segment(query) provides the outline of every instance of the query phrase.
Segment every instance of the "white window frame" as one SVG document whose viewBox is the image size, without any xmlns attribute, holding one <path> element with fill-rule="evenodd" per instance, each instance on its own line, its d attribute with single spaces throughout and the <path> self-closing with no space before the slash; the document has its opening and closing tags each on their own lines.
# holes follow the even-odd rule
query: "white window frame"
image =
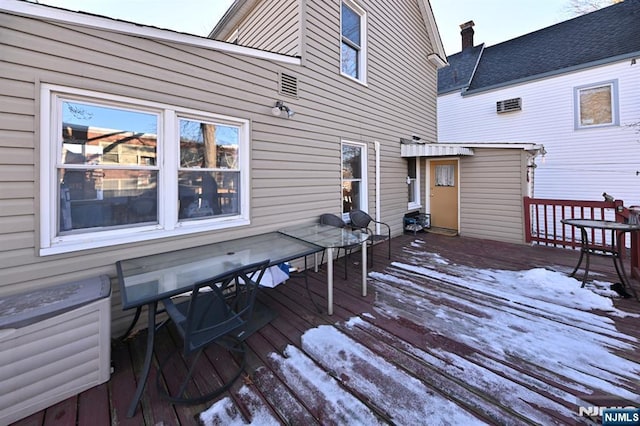
<svg viewBox="0 0 640 426">
<path fill-rule="evenodd" d="M 340 74 L 359 83 L 366 85 L 367 81 L 367 15 L 364 9 L 352 0 L 342 0 L 340 6 L 340 42 L 339 46 L 340 56 Z M 344 4 L 360 16 L 360 24 L 361 40 L 357 50 L 358 62 L 358 70 L 357 68 L 358 77 L 356 78 L 344 72 L 342 66 L 343 62 L 342 51 L 342 44 L 345 43 L 345 39 L 342 34 L 342 5 Z M 351 43 L 346 43 L 355 48 Z"/>
<path fill-rule="evenodd" d="M 43 256 L 189 234 L 246 225 L 250 224 L 250 120 L 232 117 L 120 96 L 61 86 L 42 84 L 40 92 L 40 246 L 39 254 Z M 90 102 L 94 104 L 131 109 L 135 111 L 155 112 L 159 114 L 157 161 L 159 167 L 158 190 L 158 223 L 58 236 L 58 187 L 56 162 L 61 150 L 62 102 L 67 100 Z M 178 195 L 177 177 L 179 162 L 179 118 L 195 119 L 238 127 L 239 139 L 240 198 L 240 215 L 215 217 L 194 221 L 179 221 L 177 209 Z"/>
<path fill-rule="evenodd" d="M 342 140 L 340 148 L 340 164 L 342 169 L 343 159 L 343 146 L 348 145 L 355 146 L 361 149 L 361 174 L 362 176 L 360 180 L 360 196 L 359 200 L 360 204 L 360 208 L 364 211 L 368 211 L 368 176 L 367 163 L 368 153 L 367 149 L 368 147 L 366 143 L 357 142 L 348 140 Z M 344 179 L 341 172 L 340 194 L 341 200 L 342 200 L 343 195 L 342 191 Z M 348 212 L 343 212 L 342 215 L 344 221 L 348 223 L 350 220 Z M 342 201 L 341 202 L 341 211 L 342 209 Z"/>
<path fill-rule="evenodd" d="M 414 183 L 413 200 L 409 200 L 407 208 L 410 210 L 414 209 L 418 209 L 422 207 L 421 202 L 421 178 L 420 157 L 415 157 L 415 179 L 411 178 L 407 174 L 407 186 L 412 182 Z"/>
<path fill-rule="evenodd" d="M 576 130 L 588 129 L 615 126 L 619 126 L 619 109 L 618 80 L 610 80 L 608 81 L 600 82 L 592 84 L 579 86 L 574 88 L 574 126 Z M 605 86 L 609 86 L 611 91 L 611 123 L 593 124 L 582 124 L 580 119 L 581 115 L 580 104 L 580 97 L 582 91 L 596 88 Z"/>
</svg>

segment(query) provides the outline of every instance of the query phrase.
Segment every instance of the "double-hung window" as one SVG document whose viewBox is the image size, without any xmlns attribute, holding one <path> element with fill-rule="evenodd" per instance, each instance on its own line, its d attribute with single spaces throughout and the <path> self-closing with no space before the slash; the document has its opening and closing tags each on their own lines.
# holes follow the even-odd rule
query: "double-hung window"
<svg viewBox="0 0 640 426">
<path fill-rule="evenodd" d="M 408 187 L 408 209 L 413 209 L 421 207 L 420 198 L 420 178 L 419 159 L 415 157 L 407 157 L 408 167 L 407 183 Z"/>
<path fill-rule="evenodd" d="M 342 187 L 343 209 L 343 219 L 348 221 L 349 211 L 359 209 L 367 211 L 367 206 L 366 157 L 367 159 L 366 145 L 354 142 L 343 142 L 342 147 Z"/>
<path fill-rule="evenodd" d="M 575 128 L 581 129 L 608 126 L 619 125 L 618 106 L 618 89 L 616 80 L 609 81 L 585 86 L 575 87 L 574 92 Z"/>
<path fill-rule="evenodd" d="M 342 74 L 364 83 L 366 82 L 366 16 L 365 11 L 354 2 L 350 0 L 343 0 L 341 8 L 341 72 Z"/>
<path fill-rule="evenodd" d="M 74 89 L 43 85 L 41 110 L 42 130 L 41 155 L 41 255 L 52 254 L 185 234 L 248 224 L 249 146 L 249 124 L 247 120 L 233 118 L 156 103 Z"/>
</svg>

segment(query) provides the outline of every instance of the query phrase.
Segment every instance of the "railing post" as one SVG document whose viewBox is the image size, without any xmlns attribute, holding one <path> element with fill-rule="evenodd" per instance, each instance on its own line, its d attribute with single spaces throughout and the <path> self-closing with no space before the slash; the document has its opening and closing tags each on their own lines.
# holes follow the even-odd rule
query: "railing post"
<svg viewBox="0 0 640 426">
<path fill-rule="evenodd" d="M 640 280 L 640 232 L 635 232 L 631 234 L 631 276 L 636 279 Z"/>
<path fill-rule="evenodd" d="M 524 212 L 525 242 L 527 243 L 531 243 L 531 198 L 524 196 L 523 199 Z"/>
<path fill-rule="evenodd" d="M 630 238 L 631 242 L 630 253 L 630 273 L 633 278 L 640 280 L 640 232 L 632 232 Z M 629 207 L 631 208 L 624 208 L 624 211 L 622 213 L 628 220 L 630 215 L 636 214 L 640 211 L 640 207 L 634 206 Z"/>
</svg>

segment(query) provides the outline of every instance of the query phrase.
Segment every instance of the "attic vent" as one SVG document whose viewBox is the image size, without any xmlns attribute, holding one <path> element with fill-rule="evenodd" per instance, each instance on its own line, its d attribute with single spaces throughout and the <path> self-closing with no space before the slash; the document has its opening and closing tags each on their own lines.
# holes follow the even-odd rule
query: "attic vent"
<svg viewBox="0 0 640 426">
<path fill-rule="evenodd" d="M 280 73 L 279 90 L 280 94 L 281 94 L 297 98 L 298 96 L 298 81 L 297 77 L 289 75 L 284 73 Z"/>
<path fill-rule="evenodd" d="M 514 111 L 518 111 L 522 109 L 522 105 L 521 98 L 515 98 L 496 102 L 496 109 L 497 113 L 505 113 Z"/>
</svg>

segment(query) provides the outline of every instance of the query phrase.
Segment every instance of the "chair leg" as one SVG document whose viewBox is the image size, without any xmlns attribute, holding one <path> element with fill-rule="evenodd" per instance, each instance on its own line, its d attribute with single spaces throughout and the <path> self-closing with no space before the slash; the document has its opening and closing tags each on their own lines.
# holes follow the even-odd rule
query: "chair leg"
<svg viewBox="0 0 640 426">
<path fill-rule="evenodd" d="M 240 376 L 244 370 L 246 365 L 246 347 L 244 342 L 239 342 L 234 346 L 222 345 L 228 350 L 234 352 L 239 353 L 241 357 L 238 368 L 232 377 L 220 386 L 210 392 L 200 395 L 192 397 L 187 397 L 186 394 L 187 387 L 191 380 L 198 360 L 204 349 L 199 350 L 194 357 L 188 370 L 186 377 L 180 386 L 178 392 L 173 395 L 162 385 L 161 381 L 163 368 L 171 357 L 179 353 L 178 350 L 171 354 L 160 364 L 156 379 L 156 384 L 158 392 L 162 398 L 167 400 L 173 404 L 192 405 L 203 403 L 208 401 L 229 390 Z"/>
<path fill-rule="evenodd" d="M 303 273 L 304 273 L 305 285 L 306 290 L 309 298 L 316 309 L 318 313 L 322 313 L 322 309 L 317 305 L 314 299 L 310 290 L 308 282 L 307 262 L 307 258 L 305 255 L 305 265 Z"/>
</svg>

